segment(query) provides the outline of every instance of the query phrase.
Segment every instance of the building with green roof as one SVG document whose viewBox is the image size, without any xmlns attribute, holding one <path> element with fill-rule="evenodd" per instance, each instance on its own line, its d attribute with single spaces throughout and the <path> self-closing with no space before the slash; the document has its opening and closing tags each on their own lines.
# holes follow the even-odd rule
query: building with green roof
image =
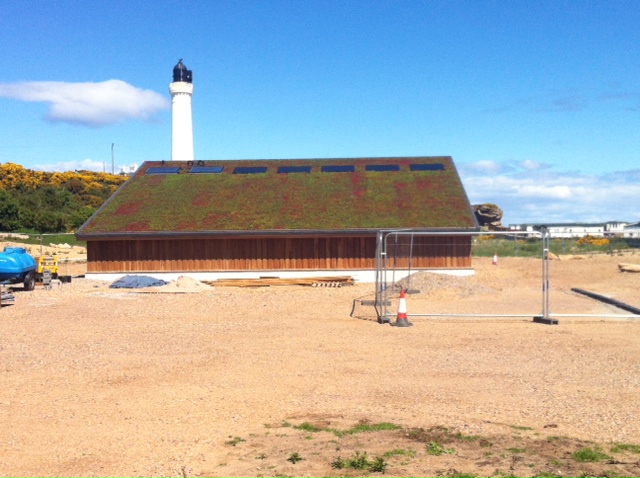
<svg viewBox="0 0 640 478">
<path fill-rule="evenodd" d="M 415 244 L 411 259 L 414 269 L 471 269 L 471 238 L 458 232 L 478 232 L 478 224 L 451 157 L 392 157 L 385 158 L 299 159 L 277 160 L 157 161 L 145 162 L 77 232 L 77 238 L 87 242 L 88 259 L 87 274 L 96 276 L 117 274 L 176 275 L 185 274 L 200 278 L 280 276 L 351 275 L 357 280 L 369 280 L 376 267 L 376 236 L 382 230 L 412 230 L 424 232 L 456 231 L 457 235 L 424 236 L 422 244 Z"/>
</svg>

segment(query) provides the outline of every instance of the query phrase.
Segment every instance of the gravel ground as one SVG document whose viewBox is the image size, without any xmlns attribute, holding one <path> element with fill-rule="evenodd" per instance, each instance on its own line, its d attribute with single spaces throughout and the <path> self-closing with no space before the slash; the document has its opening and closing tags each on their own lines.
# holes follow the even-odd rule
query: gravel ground
<svg viewBox="0 0 640 478">
<path fill-rule="evenodd" d="M 15 303 L 0 310 L 0 476 L 338 476 L 380 473 L 336 469 L 332 462 L 363 449 L 371 455 L 388 453 L 389 476 L 454 476 L 458 470 L 482 476 L 509 474 L 531 476 L 542 471 L 560 476 L 586 471 L 564 464 L 565 455 L 582 446 L 608 446 L 612 443 L 640 444 L 640 319 L 589 317 L 627 313 L 569 291 L 578 286 L 640 307 L 640 274 L 619 273 L 617 262 L 640 263 L 640 256 L 601 256 L 551 262 L 551 312 L 583 316 L 561 317 L 559 326 L 535 324 L 528 317 L 488 318 L 482 313 L 540 313 L 540 260 L 505 258 L 493 267 L 488 259 L 476 260 L 477 276 L 462 279 L 418 273 L 410 285 L 421 292 L 406 297 L 412 327 L 402 328 L 377 324 L 374 309 L 359 302 L 372 299 L 373 285 L 364 283 L 342 288 L 280 287 L 255 288 L 201 287 L 189 281 L 150 291 L 110 289 L 107 283 L 78 278 L 55 289 L 16 293 Z M 334 430 L 383 422 L 399 426 L 402 430 L 340 435 Z M 627 476 L 639 476 L 638 456 L 616 457 L 615 472 Z M 501 442 L 506 450 L 533 449 L 537 439 L 564 456 L 550 458 L 542 452 L 496 452 Z M 458 438 L 468 436 L 489 440 L 494 448 L 471 449 Z M 469 313 L 479 317 L 413 317 L 418 312 Z M 435 441 L 458 451 L 438 456 L 425 452 Z M 81 274 L 83 265 L 75 264 L 66 273 Z M 565 439 L 562 447 L 548 436 Z M 297 452 L 303 460 L 290 459 Z"/>
</svg>

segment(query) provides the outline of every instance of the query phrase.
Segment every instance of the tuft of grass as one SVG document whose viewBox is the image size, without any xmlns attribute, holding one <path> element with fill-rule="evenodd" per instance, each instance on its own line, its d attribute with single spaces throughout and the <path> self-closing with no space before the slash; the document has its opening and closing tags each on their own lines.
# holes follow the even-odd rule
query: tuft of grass
<svg viewBox="0 0 640 478">
<path fill-rule="evenodd" d="M 383 457 L 376 457 L 373 462 L 367 469 L 371 472 L 375 472 L 382 473 L 384 474 L 388 465 L 386 461 L 385 461 Z"/>
<path fill-rule="evenodd" d="M 529 431 L 533 430 L 533 428 L 526 426 L 518 426 L 514 425 L 510 427 L 516 430 L 525 431 Z"/>
<path fill-rule="evenodd" d="M 246 440 L 242 438 L 237 436 L 232 438 L 233 437 L 229 436 L 230 440 L 228 440 L 224 443 L 232 446 L 236 446 L 238 443 L 245 442 Z"/>
<path fill-rule="evenodd" d="M 435 456 L 440 456 L 444 454 L 455 454 L 455 449 L 449 449 L 444 447 L 437 442 L 433 441 L 426 444 L 427 454 Z"/>
<path fill-rule="evenodd" d="M 292 462 L 290 463 L 295 464 L 303 459 L 299 453 L 297 452 L 293 452 L 287 459 L 287 461 Z"/>
<path fill-rule="evenodd" d="M 608 478 L 628 478 L 624 475 L 616 471 L 611 470 L 607 470 L 602 474 Z"/>
<path fill-rule="evenodd" d="M 341 430 L 333 428 L 320 428 L 308 422 L 304 422 L 298 425 L 292 425 L 287 422 L 283 422 L 282 426 L 289 426 L 295 429 L 305 431 L 310 433 L 325 432 L 332 432 L 338 437 L 342 437 L 355 434 L 368 432 L 398 430 L 403 428 L 400 426 L 389 422 L 375 423 L 359 423 L 346 430 Z"/>
<path fill-rule="evenodd" d="M 466 435 L 460 432 L 456 432 L 458 433 L 453 434 L 453 437 L 458 440 L 467 441 L 477 441 L 482 439 L 482 437 L 478 435 Z"/>
<path fill-rule="evenodd" d="M 287 421 L 283 421 L 281 424 L 281 427 L 291 427 L 292 425 L 291 423 Z"/>
<path fill-rule="evenodd" d="M 514 454 L 518 454 L 525 453 L 526 451 L 526 449 L 520 448 L 509 448 L 506 450 Z"/>
<path fill-rule="evenodd" d="M 604 453 L 597 449 L 586 448 L 582 448 L 572 454 L 574 459 L 579 462 L 600 462 L 612 459 L 612 457 Z"/>
<path fill-rule="evenodd" d="M 350 458 L 342 459 L 339 455 L 332 463 L 332 468 L 337 469 L 345 469 L 366 470 L 373 472 L 385 473 L 388 464 L 383 457 L 377 457 L 372 460 L 369 459 L 366 452 L 356 451 Z"/>
<path fill-rule="evenodd" d="M 415 450 L 407 449 L 396 449 L 385 452 L 382 457 L 389 458 L 393 456 L 403 456 L 414 457 L 416 456 L 416 452 Z"/>
<path fill-rule="evenodd" d="M 446 477 L 451 478 L 477 478 L 477 475 L 474 474 L 460 473 L 455 470 L 452 471 L 452 472 L 445 475 Z"/>
<path fill-rule="evenodd" d="M 505 471 L 497 471 L 494 473 L 496 476 L 500 476 L 502 478 L 518 478 L 517 476 L 512 473 L 508 473 Z"/>
<path fill-rule="evenodd" d="M 346 435 L 350 435 L 360 433 L 379 431 L 389 431 L 398 430 L 402 428 L 401 426 L 392 423 L 386 422 L 371 424 L 367 423 L 362 423 L 355 425 L 349 429 L 345 430 L 332 430 L 337 436 L 341 437 Z"/>
<path fill-rule="evenodd" d="M 612 446 L 611 451 L 611 452 L 616 453 L 626 451 L 634 453 L 640 454 L 640 445 L 639 445 L 617 443 Z"/>
<path fill-rule="evenodd" d="M 336 469 L 343 469 L 347 468 L 361 470 L 367 469 L 369 463 L 370 463 L 366 452 L 356 451 L 351 457 L 344 460 L 339 457 L 335 459 L 332 463 L 332 467 Z"/>
<path fill-rule="evenodd" d="M 292 427 L 295 429 L 301 430 L 313 433 L 327 430 L 323 428 L 319 428 L 308 422 L 303 422 L 302 424 Z"/>
<path fill-rule="evenodd" d="M 365 423 L 356 425 L 347 431 L 353 434 L 357 433 L 374 431 L 378 431 L 397 430 L 401 428 L 400 426 L 389 422 L 381 422 L 383 423 L 371 424 Z"/>
<path fill-rule="evenodd" d="M 531 478 L 564 478 L 563 476 L 559 475 L 558 475 L 543 473 L 544 474 L 539 474 L 533 475 L 533 477 Z"/>
</svg>

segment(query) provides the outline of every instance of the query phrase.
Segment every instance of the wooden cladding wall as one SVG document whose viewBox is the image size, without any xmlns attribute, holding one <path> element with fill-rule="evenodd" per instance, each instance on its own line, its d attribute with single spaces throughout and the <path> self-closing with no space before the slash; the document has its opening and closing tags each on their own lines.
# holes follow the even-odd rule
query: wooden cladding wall
<svg viewBox="0 0 640 478">
<path fill-rule="evenodd" d="M 413 236 L 413 240 L 410 236 L 402 236 L 396 237 L 391 235 L 387 237 L 386 248 L 388 267 L 400 269 L 429 269 L 433 268 L 442 269 L 470 268 L 472 264 L 471 238 L 462 236 Z"/>
<path fill-rule="evenodd" d="M 95 273 L 128 272 L 197 272 L 263 270 L 375 270 L 376 236 L 355 237 L 326 237 L 304 238 L 297 237 L 265 238 L 183 239 L 111 240 L 87 241 L 88 260 L 87 271 Z M 471 248 L 470 237 L 421 237 L 414 242 L 411 257 L 411 268 L 467 268 L 471 266 Z M 409 247 L 403 244 L 395 248 L 398 253 L 395 257 L 399 267 L 409 266 Z"/>
</svg>

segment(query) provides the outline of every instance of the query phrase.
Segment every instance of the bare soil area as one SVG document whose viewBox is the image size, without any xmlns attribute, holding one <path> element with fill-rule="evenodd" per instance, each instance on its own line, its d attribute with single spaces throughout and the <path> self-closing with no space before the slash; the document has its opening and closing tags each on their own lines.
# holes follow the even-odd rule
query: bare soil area
<svg viewBox="0 0 640 478">
<path fill-rule="evenodd" d="M 534 324 L 532 315 L 541 313 L 541 261 L 505 257 L 495 267 L 488 258 L 475 260 L 476 276 L 461 278 L 422 273 L 412 276 L 406 303 L 412 328 L 378 324 L 374 308 L 361 303 L 374 297 L 372 283 L 330 289 L 288 286 L 254 288 L 206 287 L 188 280 L 153 289 L 111 289 L 108 283 L 79 278 L 85 265 L 69 261 L 63 274 L 73 276 L 72 282 L 49 290 L 15 291 L 15 303 L 0 309 L 0 476 L 404 476 L 640 476 L 640 318 L 623 317 L 629 313 L 570 291 L 575 286 L 640 307 L 640 274 L 619 272 L 617 263 L 640 263 L 640 255 L 607 255 L 551 262 L 551 312 L 558 315 L 559 325 Z M 418 314 L 464 314 L 457 316 L 414 316 Z"/>
</svg>

